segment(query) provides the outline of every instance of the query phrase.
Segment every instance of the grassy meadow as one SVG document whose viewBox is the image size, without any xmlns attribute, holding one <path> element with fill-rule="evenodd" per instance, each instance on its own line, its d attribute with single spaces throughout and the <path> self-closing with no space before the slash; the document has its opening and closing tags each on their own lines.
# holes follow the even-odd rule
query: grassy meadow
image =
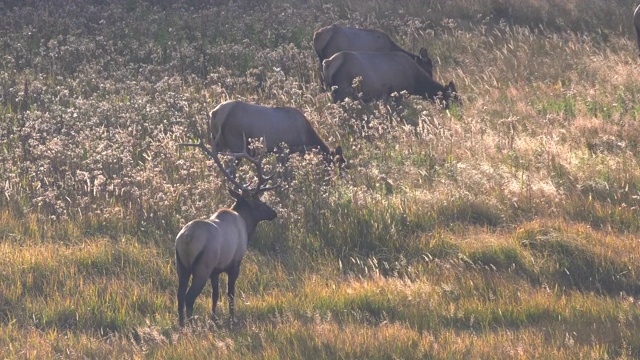
<svg viewBox="0 0 640 360">
<path fill-rule="evenodd" d="M 635 0 L 461 0 L 439 1 L 397 0 L 167 1 L 163 0 L 67 1 L 8 0 L 0 3 L 0 358 L 319 359 L 632 359 L 640 357 L 640 70 L 631 17 Z M 228 303 L 224 294 L 217 308 L 221 321 L 210 321 L 211 291 L 209 284 L 196 301 L 195 318 L 184 330 L 177 326 L 174 238 L 184 224 L 232 204 L 216 166 L 199 151 L 177 145 L 201 138 L 209 111 L 228 98 L 301 109 L 331 149 L 341 144 L 348 162 L 345 172 L 325 167 L 317 154 L 292 157 L 285 186 L 263 197 L 279 213 L 275 221 L 259 224 L 237 282 L 236 325 L 228 327 Z M 331 23 L 383 30 L 410 52 L 426 46 L 435 64 L 434 78 L 444 84 L 453 79 L 464 103 L 446 110 L 419 97 L 402 96 L 396 101 L 330 103 L 330 95 L 319 85 L 312 32 Z"/>
</svg>

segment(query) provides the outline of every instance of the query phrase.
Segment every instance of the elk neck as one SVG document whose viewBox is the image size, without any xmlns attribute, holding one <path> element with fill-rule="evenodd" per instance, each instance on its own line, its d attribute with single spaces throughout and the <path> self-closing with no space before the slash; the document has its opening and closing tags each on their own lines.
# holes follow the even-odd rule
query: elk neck
<svg viewBox="0 0 640 360">
<path fill-rule="evenodd" d="M 246 200 L 239 200 L 233 205 L 231 209 L 240 215 L 243 220 L 244 220 L 246 228 L 248 239 L 246 240 L 251 240 L 253 234 L 256 228 L 259 221 L 256 218 L 251 210 L 250 206 Z"/>
</svg>

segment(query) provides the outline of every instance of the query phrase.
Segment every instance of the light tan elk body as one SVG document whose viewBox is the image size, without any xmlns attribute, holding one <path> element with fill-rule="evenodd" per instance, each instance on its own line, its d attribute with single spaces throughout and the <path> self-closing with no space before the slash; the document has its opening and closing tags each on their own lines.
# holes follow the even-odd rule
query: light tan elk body
<svg viewBox="0 0 640 360">
<path fill-rule="evenodd" d="M 293 152 L 304 152 L 310 149 L 318 149 L 329 163 L 337 157 L 339 163 L 344 163 L 341 146 L 332 151 L 322 140 L 302 112 L 294 108 L 288 107 L 269 107 L 236 100 L 221 103 L 210 113 L 209 126 L 209 131 L 211 138 L 211 144 L 215 143 L 216 150 L 220 152 L 239 152 L 248 146 L 250 140 L 263 138 L 267 151 L 274 151 L 281 143 L 285 143 Z"/>
<path fill-rule="evenodd" d="M 215 151 L 210 151 L 202 142 L 197 145 L 213 158 L 218 167 L 235 186 L 241 188 L 241 192 L 228 189 L 235 203 L 231 208 L 220 209 L 209 219 L 192 221 L 183 227 L 175 239 L 176 267 L 179 282 L 177 294 L 179 323 L 183 327 L 185 322 L 184 309 L 186 304 L 187 319 L 192 317 L 195 300 L 210 279 L 213 288 L 212 299 L 212 316 L 215 316 L 216 307 L 219 296 L 219 274 L 225 272 L 228 277 L 228 289 L 230 320 L 231 324 L 235 316 L 234 305 L 236 281 L 238 277 L 242 260 L 247 251 L 247 245 L 260 221 L 274 219 L 277 213 L 260 199 L 260 194 L 276 186 L 262 187 L 269 179 L 264 177 L 259 162 L 249 156 L 246 151 L 242 154 L 257 166 L 259 182 L 255 189 L 251 190 L 240 184 L 225 171 Z M 193 146 L 197 144 L 182 144 Z M 187 290 L 191 278 L 191 285 Z"/>
<path fill-rule="evenodd" d="M 636 37 L 638 48 L 638 53 L 640 56 L 640 4 L 635 10 L 633 18 L 634 27 L 636 32 Z"/>
<path fill-rule="evenodd" d="M 323 73 L 327 87 L 335 87 L 332 91 L 332 102 L 339 102 L 347 98 L 357 98 L 360 91 L 364 101 L 368 101 L 382 98 L 394 92 L 406 91 L 410 94 L 424 96 L 431 99 L 442 96 L 446 104 L 451 100 L 459 102 L 453 82 L 445 86 L 435 81 L 408 56 L 398 52 L 355 52 L 345 51 L 337 54 L 323 62 Z M 359 89 L 352 89 L 353 80 L 358 77 L 362 77 L 362 81 Z"/>
<path fill-rule="evenodd" d="M 400 52 L 405 54 L 415 61 L 429 76 L 433 76 L 433 63 L 424 47 L 420 49 L 419 55 L 416 55 L 403 49 L 398 45 L 385 33 L 379 30 L 344 27 L 335 24 L 315 31 L 313 38 L 313 45 L 319 59 L 321 68 L 323 61 L 342 51 L 360 51 L 383 52 Z"/>
</svg>

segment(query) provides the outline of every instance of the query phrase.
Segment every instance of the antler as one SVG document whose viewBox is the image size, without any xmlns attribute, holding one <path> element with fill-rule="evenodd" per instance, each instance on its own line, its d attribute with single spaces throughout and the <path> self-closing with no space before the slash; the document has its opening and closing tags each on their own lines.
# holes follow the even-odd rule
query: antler
<svg viewBox="0 0 640 360">
<path fill-rule="evenodd" d="M 267 183 L 276 175 L 276 171 L 273 171 L 273 173 L 265 177 L 261 161 L 248 154 L 246 145 L 241 153 L 231 153 L 230 155 L 236 158 L 241 157 L 246 159 L 254 165 L 256 169 L 256 175 L 258 179 L 258 182 L 254 191 L 256 195 L 263 192 L 277 188 L 281 185 L 281 178 L 275 185 L 267 186 L 262 186 Z M 244 133 L 243 136 L 244 144 L 247 144 L 246 139 Z M 214 148 L 217 140 L 214 143 Z"/>
<path fill-rule="evenodd" d="M 229 182 L 242 191 L 256 195 L 258 195 L 266 191 L 274 189 L 281 185 L 281 178 L 275 185 L 267 186 L 263 186 L 267 183 L 276 175 L 275 171 L 270 175 L 265 177 L 261 161 L 248 154 L 246 145 L 242 153 L 225 153 L 225 155 L 233 156 L 235 158 L 241 157 L 246 159 L 254 165 L 256 169 L 256 175 L 258 179 L 258 182 L 255 188 L 251 189 L 247 184 L 242 184 L 225 169 L 219 157 L 219 153 L 216 149 L 217 137 L 212 145 L 212 150 L 209 149 L 201 139 L 198 143 L 180 143 L 179 146 L 183 146 L 198 147 L 215 161 L 214 162 Z"/>
</svg>

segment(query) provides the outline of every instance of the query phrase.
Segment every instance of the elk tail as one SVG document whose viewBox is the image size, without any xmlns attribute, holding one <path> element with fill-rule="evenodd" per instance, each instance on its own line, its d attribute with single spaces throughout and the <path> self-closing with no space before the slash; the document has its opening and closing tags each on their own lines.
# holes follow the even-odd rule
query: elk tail
<svg viewBox="0 0 640 360">
<path fill-rule="evenodd" d="M 207 142 L 213 147 L 217 142 L 221 133 L 221 124 L 215 121 L 216 116 L 217 112 L 217 109 L 215 109 L 210 112 L 209 120 L 207 123 Z"/>
<path fill-rule="evenodd" d="M 218 142 L 222 134 L 222 128 L 229 114 L 235 106 L 236 102 L 226 102 L 219 106 L 210 112 L 209 120 L 207 124 L 207 139 L 212 146 L 216 145 L 216 149 L 220 149 Z"/>
<path fill-rule="evenodd" d="M 332 86 L 334 81 L 333 82 L 334 77 L 339 70 L 346 57 L 347 53 L 339 53 L 339 55 L 335 56 L 330 59 L 327 59 L 323 61 L 322 71 L 327 88 L 328 87 Z"/>
<path fill-rule="evenodd" d="M 321 61 L 327 58 L 326 53 L 326 49 L 327 45 L 330 41 L 334 34 L 335 30 L 335 25 L 333 25 L 322 29 L 316 32 L 313 37 L 313 45 L 317 55 Z"/>
<path fill-rule="evenodd" d="M 179 235 L 175 245 L 176 251 L 176 260 L 179 265 L 190 272 L 195 268 L 200 261 L 204 253 L 206 241 L 202 236 L 199 236 L 190 229 L 186 233 L 182 231 Z"/>
</svg>

